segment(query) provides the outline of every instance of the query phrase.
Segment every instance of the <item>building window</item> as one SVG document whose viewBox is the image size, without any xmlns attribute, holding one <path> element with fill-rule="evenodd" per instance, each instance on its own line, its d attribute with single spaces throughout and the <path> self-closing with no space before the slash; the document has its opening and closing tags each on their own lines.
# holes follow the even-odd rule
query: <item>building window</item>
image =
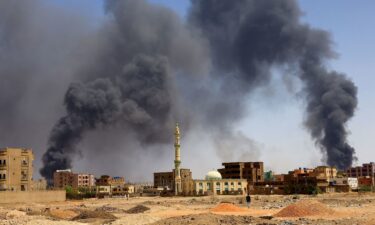
<svg viewBox="0 0 375 225">
<path fill-rule="evenodd" d="M 6 160 L 3 160 L 3 165 L 6 165 Z"/>
<path fill-rule="evenodd" d="M 240 182 L 238 182 L 238 185 L 241 186 L 243 184 Z"/>
<path fill-rule="evenodd" d="M 232 187 L 234 184 L 234 182 L 231 182 Z"/>
</svg>

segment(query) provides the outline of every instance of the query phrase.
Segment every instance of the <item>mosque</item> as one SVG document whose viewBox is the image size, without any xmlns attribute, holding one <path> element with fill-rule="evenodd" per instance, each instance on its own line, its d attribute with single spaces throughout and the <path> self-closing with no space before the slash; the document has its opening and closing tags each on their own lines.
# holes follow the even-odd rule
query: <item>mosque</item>
<svg viewBox="0 0 375 225">
<path fill-rule="evenodd" d="M 180 136 L 180 130 L 177 122 L 174 133 L 175 139 L 174 147 L 175 151 L 174 169 L 170 172 L 154 172 L 154 187 L 158 188 L 175 195 L 240 195 L 244 195 L 248 192 L 247 187 L 247 179 L 223 179 L 221 174 L 215 170 L 208 172 L 204 179 L 200 179 L 196 180 L 192 178 L 192 172 L 188 169 L 180 168 L 181 163 Z"/>
</svg>

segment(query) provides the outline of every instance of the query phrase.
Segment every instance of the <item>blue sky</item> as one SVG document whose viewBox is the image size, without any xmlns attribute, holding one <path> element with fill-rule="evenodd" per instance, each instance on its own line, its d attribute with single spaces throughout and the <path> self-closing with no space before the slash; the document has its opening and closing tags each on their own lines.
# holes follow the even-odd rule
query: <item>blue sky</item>
<svg viewBox="0 0 375 225">
<path fill-rule="evenodd" d="M 334 48 L 340 57 L 330 63 L 330 68 L 344 73 L 358 85 L 359 106 L 355 116 L 349 123 L 350 134 L 349 141 L 356 149 L 359 163 L 371 161 L 375 161 L 375 152 L 372 141 L 375 133 L 375 115 L 374 100 L 375 92 L 374 83 L 375 47 L 374 43 L 375 37 L 375 1 L 365 0 L 312 0 L 299 0 L 300 6 L 304 14 L 302 21 L 309 23 L 311 26 L 328 30 L 332 35 L 334 42 Z M 321 155 L 302 126 L 303 116 L 303 105 L 296 98 L 281 90 L 278 96 L 284 104 L 268 104 L 275 100 L 259 100 L 256 95 L 249 99 L 249 111 L 251 115 L 242 124 L 238 129 L 257 141 L 262 147 L 260 159 L 268 162 L 269 168 L 281 172 L 294 167 L 307 166 L 315 166 L 320 164 Z M 52 0 L 60 7 L 68 7 L 74 10 L 78 10 L 85 14 L 92 16 L 94 24 L 103 17 L 103 8 L 101 0 Z M 172 9 L 182 17 L 185 17 L 189 6 L 189 0 L 148 0 L 153 3 L 163 5 Z M 218 167 L 218 161 L 214 162 L 206 167 Z"/>
</svg>

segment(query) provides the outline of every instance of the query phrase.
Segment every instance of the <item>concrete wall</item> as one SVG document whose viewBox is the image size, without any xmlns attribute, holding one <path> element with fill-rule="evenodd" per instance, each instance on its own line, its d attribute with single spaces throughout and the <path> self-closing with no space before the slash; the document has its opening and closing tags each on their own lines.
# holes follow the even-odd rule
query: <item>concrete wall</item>
<svg viewBox="0 0 375 225">
<path fill-rule="evenodd" d="M 66 194 L 65 190 L 55 190 L 53 191 L 1 191 L 0 194 L 0 204 L 9 203 L 25 203 L 48 202 L 65 201 L 66 199 Z"/>
</svg>

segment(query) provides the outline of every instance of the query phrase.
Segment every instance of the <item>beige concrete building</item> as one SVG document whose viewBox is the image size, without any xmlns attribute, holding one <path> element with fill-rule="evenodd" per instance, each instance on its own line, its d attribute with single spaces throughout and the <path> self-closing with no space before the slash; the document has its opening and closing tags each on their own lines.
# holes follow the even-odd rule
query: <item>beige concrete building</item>
<svg viewBox="0 0 375 225">
<path fill-rule="evenodd" d="M 125 182 L 125 178 L 123 177 L 112 177 L 108 175 L 102 175 L 100 178 L 96 179 L 96 192 L 98 197 L 109 196 L 125 196 L 129 194 L 134 194 L 135 189 L 134 185 L 126 184 Z"/>
<path fill-rule="evenodd" d="M 73 182 L 72 187 L 75 188 L 91 188 L 95 186 L 95 179 L 94 175 L 90 174 L 82 173 L 76 173 L 78 174 L 74 174 L 73 178 Z"/>
<path fill-rule="evenodd" d="M 70 186 L 74 189 L 83 188 L 90 188 L 95 186 L 95 179 L 93 175 L 92 174 L 78 173 L 74 173 L 69 169 L 65 170 L 57 170 L 54 174 L 54 188 L 58 189 L 62 189 L 68 186 Z"/>
<path fill-rule="evenodd" d="M 247 179 L 223 179 L 220 173 L 216 171 L 209 171 L 204 180 L 194 180 L 194 195 L 245 195 L 247 192 L 247 183 L 248 185 Z"/>
<path fill-rule="evenodd" d="M 328 181 L 332 180 L 332 179 L 337 177 L 337 170 L 335 167 L 323 166 L 319 166 L 314 169 L 313 170 L 309 175 L 309 176 L 316 177 L 319 179 L 324 179 Z"/>
<path fill-rule="evenodd" d="M 31 149 L 21 148 L 0 148 L 0 190 L 21 191 L 27 191 L 32 189 L 33 164 L 34 157 L 33 153 Z"/>
</svg>

